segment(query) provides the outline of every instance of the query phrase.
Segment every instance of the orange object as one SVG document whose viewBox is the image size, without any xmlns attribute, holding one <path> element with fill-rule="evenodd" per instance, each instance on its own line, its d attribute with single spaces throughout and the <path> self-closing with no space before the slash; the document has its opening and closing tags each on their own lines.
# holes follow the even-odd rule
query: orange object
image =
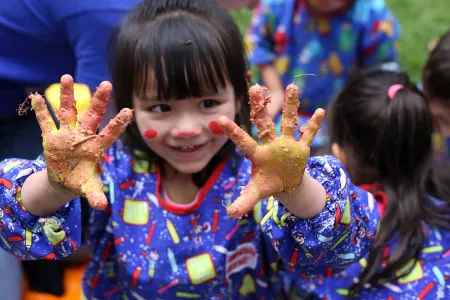
<svg viewBox="0 0 450 300">
<path fill-rule="evenodd" d="M 35 299 L 44 300 L 78 300 L 82 299 L 82 277 L 87 264 L 76 266 L 66 266 L 64 270 L 64 295 L 60 297 L 54 295 L 30 291 L 26 280 L 24 280 L 24 289 L 23 300 L 37 300 Z"/>
</svg>

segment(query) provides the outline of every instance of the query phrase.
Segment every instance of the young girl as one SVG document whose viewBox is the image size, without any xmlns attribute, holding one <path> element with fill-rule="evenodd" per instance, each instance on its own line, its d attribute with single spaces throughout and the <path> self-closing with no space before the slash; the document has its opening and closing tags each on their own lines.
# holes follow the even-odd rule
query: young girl
<svg viewBox="0 0 450 300">
<path fill-rule="evenodd" d="M 353 182 L 363 188 L 372 192 L 377 201 L 377 207 L 382 217 L 374 245 L 367 256 L 341 273 L 329 273 L 327 278 L 322 278 L 311 281 L 301 279 L 296 282 L 299 294 L 303 296 L 309 292 L 314 294 L 318 299 L 344 299 L 348 294 L 360 299 L 448 299 L 450 295 L 450 231 L 449 193 L 438 184 L 437 177 L 431 163 L 433 158 L 431 138 L 433 126 L 431 114 L 424 96 L 419 92 L 404 73 L 377 70 L 356 76 L 331 105 L 329 113 L 330 137 L 333 153 L 346 167 Z M 368 235 L 362 226 L 353 240 L 355 246 Z"/>
<path fill-rule="evenodd" d="M 378 221 L 373 199 L 368 193 L 352 185 L 341 164 L 332 157 L 308 158 L 310 145 L 325 113 L 319 109 L 305 129 L 299 142 L 294 139 L 299 94 L 295 85 L 288 87 L 284 115 L 283 136 L 277 137 L 266 108 L 265 90 L 260 85 L 250 88 L 251 116 L 265 145 L 260 146 L 238 126 L 239 111 L 248 101 L 245 56 L 239 32 L 227 12 L 213 1 L 164 1 L 148 0 L 139 5 L 128 17 L 120 29 L 115 56 L 115 96 L 120 113 L 99 134 L 95 132 L 112 88 L 108 82 L 102 82 L 93 98 L 89 110 L 77 121 L 71 77 L 67 75 L 61 78 L 61 105 L 57 114 L 61 127 L 56 129 L 39 95 L 32 95 L 32 105 L 43 132 L 45 162 L 8 159 L 0 163 L 1 246 L 21 259 L 58 259 L 74 251 L 81 243 L 82 232 L 79 195 L 87 197 L 92 207 L 86 238 L 94 254 L 83 279 L 83 294 L 89 299 L 171 299 L 186 298 L 273 299 L 280 289 L 279 272 L 285 272 L 294 278 L 304 274 L 320 274 L 343 268 L 363 256 L 370 246 Z M 134 107 L 134 120 L 125 133 L 125 143 L 116 140 L 131 120 L 132 112 L 126 107 Z M 356 246 L 352 241 L 361 226 L 367 233 Z M 229 141 L 224 132 L 230 137 L 240 150 Z M 270 196 L 279 195 L 279 201 Z"/>
<path fill-rule="evenodd" d="M 435 149 L 437 153 L 442 160 L 450 161 L 450 94 L 449 90 L 450 78 L 450 30 L 439 39 L 439 40 L 430 55 L 425 65 L 423 72 L 423 83 L 424 91 L 429 99 L 431 109 L 436 121 L 436 127 L 434 139 L 435 143 Z"/>
<path fill-rule="evenodd" d="M 268 107 L 279 129 L 281 121 L 280 113 L 283 102 L 284 88 L 291 83 L 293 77 L 302 74 L 312 74 L 316 76 L 305 76 L 297 78 L 298 86 L 303 92 L 299 115 L 300 122 L 303 126 L 315 110 L 320 107 L 325 108 L 344 86 L 351 70 L 396 60 L 397 52 L 395 45 L 399 35 L 399 25 L 383 0 L 281 0 L 277 1 L 263 0 L 255 11 L 251 27 L 247 37 L 254 80 L 261 82 L 271 90 L 272 100 Z M 326 125 L 315 138 L 313 147 L 320 147 L 327 143 Z"/>
</svg>

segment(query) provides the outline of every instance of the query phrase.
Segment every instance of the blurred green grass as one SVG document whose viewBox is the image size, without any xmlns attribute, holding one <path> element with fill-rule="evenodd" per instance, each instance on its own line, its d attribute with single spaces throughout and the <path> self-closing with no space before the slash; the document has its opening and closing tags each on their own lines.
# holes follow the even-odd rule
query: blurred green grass
<svg viewBox="0 0 450 300">
<path fill-rule="evenodd" d="M 439 37 L 445 32 L 450 29 L 450 17 L 448 0 L 386 0 L 387 5 L 392 11 L 400 23 L 402 32 L 399 41 L 399 58 L 404 70 L 406 70 L 414 81 L 419 81 L 421 77 L 421 71 L 428 55 L 428 45 L 430 41 Z M 242 33 L 245 33 L 251 20 L 251 11 L 246 9 L 232 11 L 231 13 Z"/>
</svg>

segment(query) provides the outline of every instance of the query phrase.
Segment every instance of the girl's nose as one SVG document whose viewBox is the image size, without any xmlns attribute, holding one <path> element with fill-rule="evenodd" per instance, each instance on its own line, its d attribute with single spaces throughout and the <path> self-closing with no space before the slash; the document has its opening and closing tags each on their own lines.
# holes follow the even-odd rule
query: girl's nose
<svg viewBox="0 0 450 300">
<path fill-rule="evenodd" d="M 189 116 L 190 117 L 186 116 L 184 117 L 179 119 L 176 125 L 176 127 L 171 130 L 171 135 L 178 138 L 181 137 L 190 137 L 198 135 L 201 133 L 201 127 L 198 122 L 198 120 Z"/>
<path fill-rule="evenodd" d="M 173 137 L 189 137 L 199 135 L 201 132 L 201 130 L 200 126 L 198 126 L 192 129 L 183 129 L 175 128 L 171 130 L 171 133 Z"/>
</svg>

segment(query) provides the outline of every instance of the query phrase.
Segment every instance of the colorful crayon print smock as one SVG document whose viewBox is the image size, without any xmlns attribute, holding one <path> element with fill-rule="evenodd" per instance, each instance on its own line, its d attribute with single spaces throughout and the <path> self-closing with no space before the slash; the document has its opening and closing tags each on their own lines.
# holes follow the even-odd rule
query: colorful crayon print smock
<svg viewBox="0 0 450 300">
<path fill-rule="evenodd" d="M 255 11 L 250 29 L 246 39 L 247 46 L 250 52 L 253 80 L 262 83 L 255 66 L 274 63 L 285 87 L 291 83 L 296 75 L 303 74 L 313 74 L 317 76 L 301 76 L 296 78 L 297 85 L 302 92 L 301 104 L 299 109 L 300 117 L 300 126 L 304 126 L 309 118 L 317 108 L 326 108 L 329 102 L 344 86 L 353 67 L 366 67 L 389 61 L 395 60 L 397 56 L 396 45 L 400 29 L 398 24 L 391 12 L 387 8 L 384 0 L 356 0 L 351 8 L 344 12 L 329 17 L 313 17 L 309 11 L 306 0 L 262 0 L 259 6 Z M 324 123 L 322 128 L 316 136 L 312 146 L 322 146 L 326 140 L 326 127 Z M 282 117 L 278 117 L 277 122 L 279 128 Z"/>
<path fill-rule="evenodd" d="M 396 280 L 386 283 L 375 289 L 364 289 L 355 299 L 393 300 L 424 299 L 434 300 L 439 299 L 450 299 L 450 232 L 440 230 L 424 224 L 425 239 L 419 259 L 415 264 L 413 260 L 395 273 L 398 275 L 412 267 L 411 273 Z M 349 289 L 358 279 L 368 261 L 368 255 L 342 272 L 330 272 L 324 276 L 316 276 L 312 278 L 300 278 L 292 285 L 291 300 L 306 299 L 346 299 Z M 367 185 L 362 188 L 372 192 L 376 200 L 378 209 L 382 216 L 388 201 L 386 194 L 378 189 L 375 185 Z M 395 238 L 383 248 L 383 254 L 382 269 L 397 244 Z M 362 226 L 357 235 L 352 238 L 355 245 L 368 234 Z M 436 199 L 429 198 L 440 207 L 446 205 Z"/>
<path fill-rule="evenodd" d="M 158 166 L 137 154 L 130 155 L 121 142 L 116 142 L 104 155 L 102 181 L 110 204 L 105 211 L 92 210 L 87 231 L 87 240 L 94 254 L 83 279 L 83 292 L 88 299 L 273 299 L 282 283 L 281 272 L 295 279 L 302 274 L 324 274 L 338 271 L 364 256 L 369 249 L 379 220 L 374 199 L 370 194 L 352 185 L 340 162 L 330 156 L 310 158 L 306 170 L 324 186 L 327 192 L 327 200 L 325 209 L 314 218 L 303 220 L 292 215 L 277 201 L 272 198 L 261 201 L 252 212 L 240 220 L 230 219 L 224 206 L 229 205 L 239 194 L 241 189 L 250 179 L 251 163 L 238 151 L 221 162 L 197 196 L 196 200 L 188 206 L 177 205 L 165 197 Z M 80 199 L 75 199 L 47 218 L 38 218 L 27 213 L 21 203 L 21 187 L 25 179 L 32 173 L 45 168 L 45 162 L 10 159 L 1 162 L 0 193 L 1 220 L 0 245 L 20 259 L 58 259 L 69 254 L 80 245 L 82 237 Z M 367 233 L 357 244 L 353 243 L 362 227 Z"/>
</svg>

